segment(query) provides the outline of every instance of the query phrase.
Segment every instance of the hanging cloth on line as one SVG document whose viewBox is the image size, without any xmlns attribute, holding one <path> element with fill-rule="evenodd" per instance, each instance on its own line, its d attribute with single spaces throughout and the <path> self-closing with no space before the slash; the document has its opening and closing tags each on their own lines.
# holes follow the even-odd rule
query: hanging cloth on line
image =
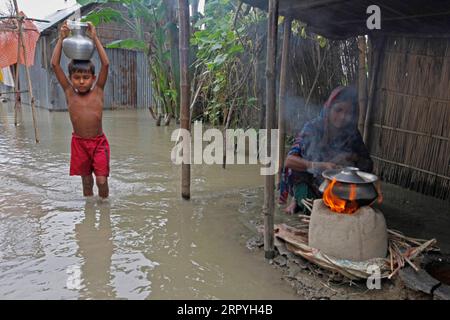
<svg viewBox="0 0 450 320">
<path fill-rule="evenodd" d="M 18 34 L 17 29 L 12 29 L 10 28 L 17 25 L 14 19 L 10 19 L 4 20 L 0 23 L 1 32 L 0 30 L 0 69 L 17 63 L 24 64 L 26 60 L 26 65 L 30 66 L 34 64 L 34 60 L 36 45 L 39 38 L 40 34 L 35 24 L 29 20 L 24 20 L 23 27 L 23 39 L 26 50 L 26 59 L 25 58 L 22 46 L 20 47 L 19 60 L 18 57 Z M 22 12 L 20 12 L 19 16 L 27 16 Z M 7 30 L 11 29 L 11 31 Z"/>
<path fill-rule="evenodd" d="M 14 83 L 14 79 L 12 74 L 11 71 L 10 67 L 5 67 L 0 69 L 0 82 L 7 86 L 11 87 L 15 87 Z"/>
</svg>

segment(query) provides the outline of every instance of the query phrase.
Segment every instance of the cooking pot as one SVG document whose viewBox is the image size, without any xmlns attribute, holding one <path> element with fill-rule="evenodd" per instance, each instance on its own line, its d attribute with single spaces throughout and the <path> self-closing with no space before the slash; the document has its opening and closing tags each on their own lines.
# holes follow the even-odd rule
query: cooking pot
<svg viewBox="0 0 450 320">
<path fill-rule="evenodd" d="M 361 205 L 367 205 L 373 202 L 378 196 L 378 192 L 375 184 L 378 180 L 377 176 L 370 173 L 364 172 L 355 167 L 343 167 L 345 168 L 326 170 L 322 174 L 325 180 L 319 187 L 319 191 L 323 193 L 330 183 L 334 180 L 336 180 L 332 190 L 333 194 L 344 200 L 356 200 Z M 354 188 L 354 195 L 352 195 L 352 199 L 350 199 L 351 189 Z"/>
</svg>

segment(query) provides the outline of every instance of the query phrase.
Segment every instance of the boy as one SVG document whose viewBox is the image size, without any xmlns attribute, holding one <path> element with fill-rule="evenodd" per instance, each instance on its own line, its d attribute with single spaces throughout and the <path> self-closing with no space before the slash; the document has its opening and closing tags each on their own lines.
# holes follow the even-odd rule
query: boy
<svg viewBox="0 0 450 320">
<path fill-rule="evenodd" d="M 53 53 L 51 64 L 57 78 L 64 91 L 73 128 L 71 147 L 70 175 L 79 175 L 82 179 L 84 197 L 93 196 L 93 181 L 92 171 L 95 175 L 99 196 L 104 199 L 108 197 L 109 191 L 107 179 L 109 175 L 109 163 L 110 151 L 108 142 L 102 129 L 103 90 L 107 79 L 109 62 L 105 51 L 96 33 L 95 27 L 89 22 L 88 32 L 95 44 L 101 61 L 101 68 L 97 79 L 95 75 L 95 67 L 91 61 L 72 60 L 69 65 L 69 80 L 66 76 L 60 65 L 62 42 L 69 34 L 70 30 L 65 21 L 61 28 L 59 38 Z"/>
</svg>

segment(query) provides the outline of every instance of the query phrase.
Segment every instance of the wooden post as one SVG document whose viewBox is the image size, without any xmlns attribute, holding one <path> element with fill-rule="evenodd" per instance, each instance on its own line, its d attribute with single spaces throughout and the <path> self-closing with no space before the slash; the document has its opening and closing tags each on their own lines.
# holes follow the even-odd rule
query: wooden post
<svg viewBox="0 0 450 320">
<path fill-rule="evenodd" d="M 275 76 L 276 70 L 277 41 L 278 19 L 278 6 L 279 0 L 269 0 L 268 21 L 267 52 L 266 79 L 266 122 L 268 154 L 269 154 L 271 147 L 271 131 L 275 128 L 276 84 L 276 80 Z M 264 204 L 263 210 L 264 216 L 264 244 L 265 258 L 270 259 L 274 258 L 274 199 L 275 175 L 265 175 Z"/>
<path fill-rule="evenodd" d="M 358 128 L 361 134 L 364 132 L 364 124 L 366 115 L 367 97 L 367 85 L 366 62 L 366 49 L 367 49 L 365 36 L 359 36 L 358 39 L 359 63 L 358 74 L 358 95 L 359 113 Z"/>
<path fill-rule="evenodd" d="M 369 147 L 369 136 L 370 132 L 369 130 L 371 114 L 374 101 L 375 90 L 377 83 L 377 78 L 383 52 L 384 48 L 384 44 L 386 39 L 383 35 L 382 38 L 377 40 L 377 44 L 372 46 L 372 50 L 376 51 L 374 57 L 373 65 L 371 69 L 372 74 L 371 75 L 370 87 L 366 112 L 364 126 L 364 130 L 363 139 L 365 144 Z"/>
<path fill-rule="evenodd" d="M 21 107 L 21 100 L 19 82 L 19 63 L 17 62 L 14 69 L 15 71 L 15 75 L 14 73 L 15 79 L 15 96 L 14 115 L 14 125 L 17 126 L 18 124 L 18 114 L 19 110 Z M 19 58 L 20 51 L 20 47 L 18 44 L 18 56 Z"/>
<path fill-rule="evenodd" d="M 283 43 L 280 76 L 279 101 L 278 119 L 279 139 L 278 143 L 279 145 L 279 173 L 278 175 L 279 179 L 278 183 L 281 183 L 282 170 L 284 166 L 285 148 L 286 126 L 285 126 L 287 117 L 285 109 L 286 101 L 286 85 L 287 79 L 288 67 L 290 44 L 291 30 L 292 20 L 289 18 L 285 18 L 284 25 Z"/>
<path fill-rule="evenodd" d="M 26 47 L 24 43 L 23 36 L 22 18 L 19 16 L 19 12 L 17 2 L 17 0 L 14 0 L 14 4 L 18 23 L 18 35 L 19 33 L 18 42 L 18 47 L 22 46 L 22 50 L 24 58 L 24 64 L 27 78 L 30 101 L 32 112 L 33 123 L 35 135 L 35 139 L 36 143 L 39 143 L 39 134 L 36 121 L 36 115 L 34 97 L 33 95 L 31 79 L 28 66 L 27 65 L 27 56 Z M 18 60 L 17 65 L 19 65 L 19 60 L 20 56 L 17 56 Z M 17 69 L 17 73 L 19 72 Z"/>
<path fill-rule="evenodd" d="M 168 25 L 167 32 L 170 50 L 170 64 L 171 74 L 173 78 L 174 84 L 177 91 L 177 100 L 175 106 L 172 110 L 174 114 L 171 115 L 177 118 L 180 117 L 180 85 L 179 46 L 179 42 L 177 29 L 176 0 L 164 0 L 164 4 L 166 7 L 166 21 Z"/>
<path fill-rule="evenodd" d="M 180 115 L 181 128 L 190 131 L 190 114 L 189 110 L 190 98 L 189 71 L 189 36 L 190 32 L 189 15 L 189 5 L 188 0 L 179 0 L 179 30 L 180 64 L 180 85 L 181 89 L 180 106 L 181 110 Z M 182 163 L 182 197 L 185 199 L 190 199 L 190 164 Z"/>
</svg>

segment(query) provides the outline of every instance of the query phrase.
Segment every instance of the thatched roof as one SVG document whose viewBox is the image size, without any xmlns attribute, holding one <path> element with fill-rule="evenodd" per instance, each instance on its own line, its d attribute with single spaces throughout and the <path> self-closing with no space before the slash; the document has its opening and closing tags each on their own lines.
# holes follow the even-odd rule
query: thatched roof
<svg viewBox="0 0 450 320">
<path fill-rule="evenodd" d="M 396 34 L 418 36 L 450 36 L 450 0 L 444 0 L 279 0 L 279 15 L 299 20 L 307 24 L 312 31 L 332 39 L 343 39 L 354 36 L 372 33 Z M 381 30 L 372 31 L 367 29 L 366 20 L 371 15 L 365 12 L 370 5 L 378 5 L 381 10 Z M 242 0 L 246 3 L 264 10 L 268 7 L 268 0 Z"/>
</svg>

